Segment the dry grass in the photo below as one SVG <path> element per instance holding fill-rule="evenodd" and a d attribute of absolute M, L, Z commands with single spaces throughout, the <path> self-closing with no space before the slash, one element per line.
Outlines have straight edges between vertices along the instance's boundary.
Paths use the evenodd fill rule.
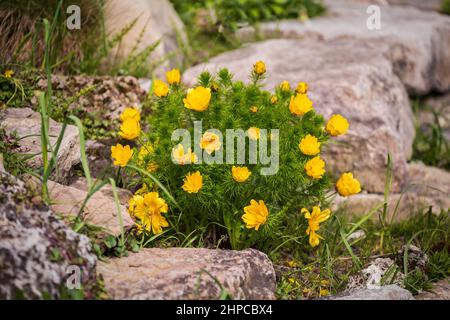
<path fill-rule="evenodd" d="M 55 63 L 72 55 L 72 59 L 81 59 L 83 52 L 82 47 L 86 38 L 96 30 L 94 27 L 101 23 L 102 9 L 102 1 L 83 0 L 52 0 L 48 1 L 42 0 L 20 0 L 18 1 L 9 1 L 0 5 L 0 64 L 23 63 L 36 67 L 40 67 L 42 65 L 44 53 L 44 34 L 42 24 L 43 19 L 46 18 L 51 22 L 56 17 L 55 24 L 55 30 L 52 41 L 51 61 Z M 74 4 L 80 6 L 82 15 L 81 20 L 82 26 L 81 30 L 67 30 L 66 25 L 67 14 L 66 11 L 67 6 Z M 64 62 L 59 65 L 57 69 L 62 70 L 68 66 L 69 62 Z M 58 16 L 55 16 L 58 5 L 60 1 L 62 2 L 61 9 Z"/>

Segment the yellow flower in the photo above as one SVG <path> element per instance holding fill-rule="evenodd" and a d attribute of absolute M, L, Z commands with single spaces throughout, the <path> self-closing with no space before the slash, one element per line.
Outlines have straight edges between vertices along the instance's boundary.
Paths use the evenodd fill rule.
<path fill-rule="evenodd" d="M 308 97 L 306 94 L 298 94 L 296 95 L 291 97 L 289 105 L 289 109 L 291 113 L 297 116 L 302 116 L 308 112 L 312 110 L 313 103 Z"/>
<path fill-rule="evenodd" d="M 297 86 L 296 91 L 299 94 L 307 94 L 308 90 L 308 84 L 304 82 L 299 82 Z"/>
<path fill-rule="evenodd" d="M 317 156 L 313 158 L 306 162 L 305 167 L 305 168 L 307 175 L 314 179 L 320 179 L 325 173 L 325 168 L 324 170 L 325 162 L 319 157 L 321 156 Z"/>
<path fill-rule="evenodd" d="M 330 294 L 330 292 L 326 289 L 320 289 L 320 293 L 319 293 L 321 297 L 324 296 L 326 296 Z"/>
<path fill-rule="evenodd" d="M 197 171 L 193 173 L 188 173 L 183 181 L 184 181 L 184 183 L 182 187 L 184 191 L 188 192 L 189 193 L 197 193 L 201 189 L 203 185 L 203 181 L 202 176 L 199 171 Z"/>
<path fill-rule="evenodd" d="M 170 84 L 179 84 L 181 79 L 181 75 L 179 70 L 177 69 L 173 69 L 167 72 L 166 73 L 167 82 Z"/>
<path fill-rule="evenodd" d="M 274 95 L 275 96 L 272 96 L 270 100 L 271 104 L 276 104 L 278 101 L 278 97 Z"/>
<path fill-rule="evenodd" d="M 342 116 L 338 114 L 331 116 L 331 117 L 326 125 L 326 130 L 330 135 L 335 136 L 342 135 L 346 133 L 349 127 L 349 124 L 347 120 Z"/>
<path fill-rule="evenodd" d="M 132 156 L 133 152 L 130 147 L 129 145 L 123 146 L 120 144 L 115 145 L 117 146 L 111 146 L 111 155 L 114 160 L 114 165 L 122 167 L 125 167 L 129 161 Z"/>
<path fill-rule="evenodd" d="M 258 140 L 260 137 L 260 129 L 255 127 L 250 127 L 247 132 L 250 139 L 254 140 Z"/>
<path fill-rule="evenodd" d="M 308 209 L 304 208 L 301 209 L 301 214 L 304 214 L 304 218 L 308 220 L 308 227 L 305 234 L 309 235 L 309 242 L 312 247 L 316 247 L 319 243 L 321 238 L 323 241 L 323 237 L 322 237 L 316 233 L 320 228 L 320 224 L 328 219 L 332 212 L 328 209 L 321 211 L 320 206 L 314 206 L 311 214 Z"/>
<path fill-rule="evenodd" d="M 157 171 L 157 170 L 159 167 L 159 165 L 153 162 L 150 162 L 147 166 L 147 171 L 151 173 Z"/>
<path fill-rule="evenodd" d="M 132 119 L 129 119 L 125 121 L 121 124 L 119 135 L 123 138 L 127 140 L 133 140 L 137 138 L 139 136 L 140 132 L 140 124 L 139 122 Z"/>
<path fill-rule="evenodd" d="M 201 86 L 200 86 L 193 89 L 192 88 L 187 91 L 186 99 L 184 97 L 183 102 L 186 108 L 197 111 L 202 112 L 200 111 L 205 111 L 208 107 L 210 102 L 211 96 L 211 92 L 210 88 L 205 88 Z"/>
<path fill-rule="evenodd" d="M 285 92 L 290 90 L 290 85 L 288 81 L 283 81 L 282 83 L 281 81 L 280 87 L 282 91 L 286 91 Z"/>
<path fill-rule="evenodd" d="M 251 173 L 251 172 L 247 167 L 243 166 L 244 167 L 239 167 L 233 166 L 232 169 L 232 176 L 235 181 L 240 183 L 244 182 L 250 177 Z"/>
<path fill-rule="evenodd" d="M 250 109 L 250 110 L 252 113 L 256 113 L 258 111 L 258 107 L 254 106 L 253 105 Z"/>
<path fill-rule="evenodd" d="M 288 277 L 288 281 L 292 284 L 294 284 L 296 282 L 295 278 L 291 278 L 293 277 L 289 278 Z"/>
<path fill-rule="evenodd" d="M 261 75 L 265 73 L 266 71 L 266 66 L 264 62 L 260 60 L 261 61 L 258 61 L 253 65 L 253 69 L 256 74 Z"/>
<path fill-rule="evenodd" d="M 293 260 L 289 261 L 287 263 L 289 267 L 293 268 L 297 267 L 297 263 Z"/>
<path fill-rule="evenodd" d="M 336 188 L 340 195 L 345 197 L 353 195 L 358 193 L 361 191 L 360 182 L 356 179 L 354 178 L 352 173 L 343 173 L 336 183 Z"/>
<path fill-rule="evenodd" d="M 136 195 L 130 200 L 130 204 L 129 211 L 131 215 L 139 219 L 141 223 L 143 228 L 149 232 L 151 231 L 155 234 L 161 233 L 163 227 L 168 227 L 169 225 L 167 221 L 160 213 L 168 213 L 168 206 L 164 199 L 160 198 L 158 192 L 151 192 L 144 195 Z"/>
<path fill-rule="evenodd" d="M 330 282 L 329 280 L 323 279 L 325 280 L 321 280 L 320 284 L 323 286 L 329 286 Z"/>
<path fill-rule="evenodd" d="M 259 227 L 267 221 L 268 214 L 268 210 L 263 200 L 256 201 L 252 199 L 249 206 L 244 207 L 244 211 L 245 213 L 242 217 L 242 219 L 246 225 L 246 228 L 254 228 L 258 232 Z"/>
<path fill-rule="evenodd" d="M 121 121 L 124 122 L 131 119 L 138 122 L 140 121 L 140 115 L 139 111 L 135 108 L 131 107 L 127 107 L 122 113 L 120 117 Z"/>
<path fill-rule="evenodd" d="M 7 70 L 4 72 L 4 76 L 7 78 L 11 78 L 14 74 L 14 71 L 12 70 Z"/>
<path fill-rule="evenodd" d="M 320 151 L 320 146 L 321 144 L 316 137 L 309 134 L 308 135 L 301 139 L 300 143 L 299 144 L 299 148 L 303 154 L 312 156 L 317 155 Z"/>
<path fill-rule="evenodd" d="M 187 164 L 189 164 L 197 162 L 197 158 L 195 154 L 195 153 L 192 152 L 191 148 L 189 148 L 186 153 L 185 151 L 182 144 L 178 144 L 177 146 L 173 148 L 172 153 L 172 157 L 175 163 L 182 165 Z"/>
<path fill-rule="evenodd" d="M 151 143 L 145 143 L 147 144 L 143 145 L 139 151 L 138 156 L 138 162 L 140 166 L 144 166 L 148 160 L 147 156 L 152 154 L 154 153 L 154 149 Z M 152 162 L 151 162 L 147 164 L 147 168 L 146 168 L 148 172 L 155 172 L 159 167 L 156 163 Z"/>
<path fill-rule="evenodd" d="M 147 156 L 152 154 L 154 153 L 154 149 L 152 145 L 153 144 L 147 143 L 144 145 L 143 145 L 139 151 L 138 156 L 138 160 L 141 164 L 145 162 Z"/>
<path fill-rule="evenodd" d="M 153 84 L 153 86 L 154 94 L 158 97 L 166 97 L 169 92 L 169 88 L 167 84 L 160 80 L 155 80 Z"/>
<path fill-rule="evenodd" d="M 204 133 L 201 139 L 200 143 L 200 147 L 205 150 L 209 154 L 220 149 L 221 145 L 220 139 L 218 135 L 212 132 L 209 132 L 209 131 Z"/>

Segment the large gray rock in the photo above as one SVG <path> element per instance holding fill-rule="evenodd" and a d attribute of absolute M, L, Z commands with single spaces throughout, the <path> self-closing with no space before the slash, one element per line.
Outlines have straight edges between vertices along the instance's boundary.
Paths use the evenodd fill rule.
<path fill-rule="evenodd" d="M 396 285 L 389 285 L 374 289 L 363 289 L 353 292 L 350 294 L 346 293 L 336 296 L 328 298 L 331 300 L 414 300 L 412 294 L 408 291 Z"/>
<path fill-rule="evenodd" d="M 107 262 L 99 262 L 98 272 L 103 276 L 107 292 L 114 299 L 162 299 L 166 300 L 181 299 L 218 299 L 221 295 L 221 286 L 235 299 L 274 299 L 275 283 L 275 274 L 272 264 L 265 254 L 252 249 L 241 251 L 220 250 L 189 248 L 153 248 L 149 249 L 143 249 L 137 253 L 131 253 L 126 257 L 112 259 Z"/>
<path fill-rule="evenodd" d="M 95 270 L 97 260 L 91 249 L 90 242 L 88 238 L 73 231 L 62 222 L 46 207 L 39 201 L 39 197 L 35 196 L 33 191 L 25 187 L 23 183 L 7 173 L 0 172 L 0 299 L 12 299 L 21 297 L 27 299 L 37 299 L 48 297 L 55 299 L 61 297 L 61 291 L 69 280 L 70 285 L 76 284 L 76 280 L 70 277 L 76 273 L 75 269 L 79 267 L 80 283 L 84 290 L 86 298 L 95 298 L 93 289 L 97 278 Z"/>
<path fill-rule="evenodd" d="M 401 6 L 385 6 L 378 4 L 381 10 L 381 30 L 369 30 L 366 23 L 370 15 L 366 11 L 369 5 L 376 4 L 372 1 L 326 0 L 327 13 L 323 16 L 305 23 L 297 20 L 290 20 L 262 23 L 257 28 L 249 27 L 240 30 L 236 35 L 243 40 L 253 40 L 255 36 L 255 29 L 259 38 L 274 37 L 328 40 L 339 38 L 359 39 L 361 44 L 368 42 L 376 45 L 378 49 L 392 61 L 394 67 L 394 71 L 405 85 L 410 93 L 417 94 L 423 94 L 435 90 L 443 92 L 450 88 L 450 57 L 449 45 L 450 41 L 450 17 L 429 11 L 423 11 L 413 7 Z"/>
<path fill-rule="evenodd" d="M 427 211 L 430 206 L 433 208 L 433 212 L 437 213 L 441 210 L 450 210 L 450 172 L 433 167 L 429 167 L 419 163 L 412 163 L 408 165 L 409 176 L 401 193 L 396 193 L 390 194 L 387 215 L 387 219 L 397 221 L 409 218 L 414 214 Z M 334 202 L 334 210 L 340 209 L 350 216 L 361 216 L 367 214 L 376 207 L 381 205 L 384 201 L 384 194 L 371 194 L 363 193 L 346 198 L 337 196 Z M 378 215 L 375 213 L 372 218 L 377 219 Z"/>
<path fill-rule="evenodd" d="M 204 70 L 215 71 L 223 67 L 228 67 L 238 80 L 247 80 L 252 64 L 259 59 L 265 61 L 267 66 L 267 79 L 265 83 L 266 88 L 272 89 L 284 80 L 288 80 L 294 87 L 298 81 L 306 81 L 310 87 L 309 95 L 314 103 L 314 108 L 327 119 L 334 113 L 340 113 L 350 121 L 350 127 L 348 134 L 337 138 L 338 143 L 329 144 L 326 149 L 327 153 L 326 159 L 328 168 L 335 172 L 353 171 L 361 181 L 364 189 L 374 192 L 383 192 L 385 181 L 387 155 L 389 151 L 393 158 L 395 182 L 393 186 L 396 191 L 401 190 L 407 176 L 407 160 L 412 152 L 412 143 L 414 135 L 413 117 L 405 89 L 395 74 L 390 61 L 380 52 L 376 44 L 364 43 L 354 39 L 319 42 L 296 40 L 280 39 L 260 42 L 217 56 L 207 63 L 196 66 L 186 71 L 183 78 L 185 82 L 191 85 L 195 83 L 195 77 Z"/>
<path fill-rule="evenodd" d="M 19 148 L 15 151 L 28 156 L 35 155 L 26 162 L 33 168 L 40 168 L 43 166 L 41 141 L 41 121 L 40 114 L 28 108 L 7 108 L 4 113 L 0 113 L 0 126 L 5 129 L 6 134 L 11 135 L 16 134 L 19 139 Z M 79 133 L 77 127 L 68 124 L 57 156 L 57 168 L 52 175 L 52 179 L 62 183 L 67 182 L 73 167 L 80 162 L 80 154 Z M 63 125 L 50 119 L 49 124 L 49 138 L 51 144 L 54 148 Z M 52 158 L 50 152 L 48 157 Z"/>
<path fill-rule="evenodd" d="M 134 19 L 138 20 L 132 29 L 124 35 L 119 45 L 110 53 L 110 57 L 106 63 L 117 63 L 117 59 L 126 60 L 130 53 L 137 54 L 160 39 L 162 41 L 149 57 L 148 64 L 167 60 L 162 67 L 177 67 L 182 63 L 183 59 L 180 40 L 187 45 L 187 38 L 183 24 L 169 0 L 110 0 L 106 2 L 105 13 L 105 19 L 106 29 L 108 34 L 118 34 L 131 23 Z M 162 69 L 158 68 L 157 74 L 162 75 Z"/>
<path fill-rule="evenodd" d="M 423 10 L 440 11 L 442 8 L 442 4 L 444 0 L 425 0 L 427 1 L 421 0 L 388 0 L 389 4 L 396 5 L 412 6 Z"/>
<path fill-rule="evenodd" d="M 83 213 L 84 221 L 104 228 L 105 232 L 116 236 L 120 235 L 122 230 L 120 222 L 120 216 L 118 215 L 111 187 L 106 185 L 93 195 L 86 204 Z M 82 181 L 78 181 L 70 186 L 63 185 L 50 181 L 48 185 L 50 197 L 52 203 L 51 207 L 54 212 L 66 216 L 77 216 L 82 204 L 87 196 L 87 185 Z M 134 224 L 127 211 L 126 206 L 130 197 L 129 193 L 124 190 L 118 189 L 120 205 L 120 212 L 122 219 L 122 224 L 125 232 Z"/>

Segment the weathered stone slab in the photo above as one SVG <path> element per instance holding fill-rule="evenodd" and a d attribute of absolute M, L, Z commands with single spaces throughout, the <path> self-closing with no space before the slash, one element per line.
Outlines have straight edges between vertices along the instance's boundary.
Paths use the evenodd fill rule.
<path fill-rule="evenodd" d="M 186 83 L 193 85 L 198 74 L 205 70 L 214 72 L 223 67 L 227 67 L 235 75 L 235 79 L 247 81 L 251 67 L 256 60 L 266 61 L 268 77 L 264 85 L 271 90 L 284 80 L 289 81 L 293 87 L 299 81 L 306 81 L 310 86 L 309 94 L 316 110 L 327 118 L 336 113 L 341 114 L 350 121 L 350 129 L 346 135 L 333 140 L 339 143 L 329 144 L 326 148 L 327 167 L 336 173 L 354 171 L 364 189 L 373 192 L 383 192 L 385 182 L 387 154 L 391 154 L 394 167 L 394 190 L 399 191 L 405 182 L 407 174 L 407 160 L 412 152 L 412 143 L 414 135 L 413 117 L 405 89 L 395 74 L 390 61 L 377 49 L 377 45 L 363 42 L 353 39 L 347 39 L 319 42 L 285 39 L 260 42 L 217 56 L 205 64 L 198 65 L 186 71 L 183 78 Z"/>
<path fill-rule="evenodd" d="M 414 300 L 412 294 L 407 290 L 400 287 L 396 285 L 388 285 L 375 289 L 364 289 L 347 294 L 342 294 L 337 296 L 333 296 L 328 299 L 330 300 Z"/>
<path fill-rule="evenodd" d="M 105 186 L 91 197 L 87 203 L 84 209 L 83 215 L 86 222 L 103 227 L 105 231 L 116 236 L 120 234 L 121 230 L 115 202 L 110 187 Z M 78 214 L 83 202 L 86 198 L 87 194 L 87 188 L 79 182 L 74 186 L 66 186 L 56 183 L 50 181 L 48 186 L 52 203 L 51 207 L 54 212 L 66 216 L 75 216 Z M 134 224 L 125 207 L 126 199 L 121 196 L 122 200 L 120 206 L 124 229 L 125 231 Z M 125 195 L 125 191 L 119 193 Z"/>
<path fill-rule="evenodd" d="M 114 299 L 155 299 L 159 300 L 194 299 L 218 299 L 221 295 L 221 289 L 218 283 L 235 299 L 274 299 L 275 283 L 275 274 L 272 264 L 265 254 L 253 249 L 238 251 L 188 248 L 152 248 L 141 250 L 137 253 L 131 253 L 126 257 L 112 259 L 107 262 L 100 262 L 98 266 L 98 272 L 103 276 L 108 294 Z M 205 269 L 208 273 L 201 271 Z"/>
<path fill-rule="evenodd" d="M 392 6 L 371 1 L 327 0 L 325 4 L 328 12 L 323 16 L 311 20 L 306 23 L 296 20 L 289 20 L 261 23 L 256 30 L 258 38 L 274 37 L 279 38 L 310 38 L 318 40 L 327 40 L 341 38 L 359 39 L 362 46 L 366 41 L 377 45 L 378 51 L 383 53 L 392 61 L 395 71 L 410 93 L 417 94 L 424 94 L 433 90 L 444 92 L 450 88 L 450 51 L 448 47 L 450 40 L 450 17 L 433 12 L 406 6 Z M 370 30 L 367 26 L 367 21 L 370 16 L 367 12 L 368 5 L 377 4 L 380 9 L 381 29 Z M 256 36 L 254 27 L 247 27 L 238 31 L 237 37 L 243 40 L 253 40 Z"/>
<path fill-rule="evenodd" d="M 19 146 L 18 150 L 13 150 L 26 155 L 36 155 L 27 161 L 32 168 L 39 168 L 43 166 L 41 140 L 41 121 L 40 114 L 31 110 L 30 108 L 7 108 L 4 112 L 4 114 L 0 114 L 0 126 L 4 128 L 6 133 L 9 135 L 16 133 L 19 140 Z M 67 182 L 73 167 L 80 162 L 80 150 L 78 129 L 72 125 L 67 125 L 65 132 L 58 154 L 57 168 L 51 178 L 62 183 Z M 49 126 L 49 138 L 51 144 L 54 148 L 63 125 L 50 119 Z M 50 152 L 48 157 L 52 158 Z"/>
<path fill-rule="evenodd" d="M 392 0 L 388 0 L 389 4 L 395 5 L 412 6 L 422 10 L 441 11 L 442 7 L 443 0 Z"/>
<path fill-rule="evenodd" d="M 46 207 L 33 196 L 33 192 L 25 187 L 23 183 L 7 173 L 0 172 L 0 299 L 41 299 L 45 297 L 55 299 L 60 298 L 61 291 L 69 277 L 74 274 L 75 270 L 68 267 L 79 268 L 80 281 L 85 293 L 85 298 L 94 298 L 92 290 L 96 283 L 96 265 L 97 259 L 91 248 L 90 240 L 85 236 L 76 233 L 60 220 Z"/>

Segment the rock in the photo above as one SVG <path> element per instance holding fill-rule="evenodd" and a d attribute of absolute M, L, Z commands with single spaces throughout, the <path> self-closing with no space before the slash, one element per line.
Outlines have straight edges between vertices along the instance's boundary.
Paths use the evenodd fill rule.
<path fill-rule="evenodd" d="M 87 203 L 84 210 L 84 218 L 86 222 L 99 226 L 104 228 L 106 232 L 116 236 L 121 235 L 121 229 L 114 199 L 112 195 L 111 189 L 105 186 L 91 197 Z M 66 186 L 56 183 L 50 181 L 48 185 L 50 196 L 52 203 L 51 207 L 54 212 L 66 216 L 77 216 L 83 202 L 87 196 L 87 186 L 85 186 L 79 181 L 73 186 Z M 125 231 L 134 224 L 130 217 L 124 204 L 124 199 L 120 205 L 123 222 L 123 226 Z M 125 190 L 118 193 L 125 194 Z"/>
<path fill-rule="evenodd" d="M 185 299 L 218 299 L 222 292 L 217 280 L 234 299 L 274 299 L 275 283 L 275 274 L 272 264 L 265 254 L 253 249 L 240 251 L 188 248 L 150 248 L 141 250 L 137 253 L 131 253 L 126 257 L 112 259 L 107 262 L 99 262 L 98 271 L 103 276 L 107 292 L 114 299 L 153 299 L 162 300 Z"/>
<path fill-rule="evenodd" d="M 154 43 L 160 39 L 161 42 L 152 53 L 148 60 L 149 64 L 161 61 L 168 60 L 162 67 L 177 67 L 182 64 L 183 59 L 181 47 L 187 44 L 187 38 L 183 24 L 169 0 L 111 0 L 107 2 L 105 9 L 105 21 L 106 29 L 108 34 L 118 34 L 137 18 L 137 21 L 133 28 L 123 36 L 119 45 L 111 51 L 109 60 L 106 64 L 117 63 L 117 59 L 125 61 L 132 52 L 135 55 Z M 162 76 L 162 69 L 158 68 L 156 72 L 159 76 Z"/>
<path fill-rule="evenodd" d="M 373 192 L 383 192 L 385 183 L 387 155 L 389 151 L 393 158 L 394 174 L 395 178 L 393 186 L 394 190 L 400 191 L 407 177 L 407 165 L 406 160 L 411 156 L 414 133 L 413 117 L 405 89 L 394 73 L 390 61 L 379 52 L 376 44 L 366 43 L 352 39 L 347 39 L 319 42 L 283 39 L 256 43 L 212 58 L 209 63 L 199 65 L 187 70 L 183 75 L 184 82 L 191 85 L 195 84 L 195 77 L 205 70 L 213 72 L 223 67 L 228 67 L 238 80 L 247 80 L 251 67 L 256 60 L 266 61 L 268 75 L 264 85 L 269 89 L 276 87 L 282 81 L 287 79 L 294 87 L 298 81 L 306 81 L 310 86 L 309 95 L 314 104 L 314 108 L 327 119 L 334 113 L 339 113 L 348 118 L 350 125 L 349 133 L 334 140 L 339 142 L 327 145 L 325 158 L 328 169 L 336 173 L 352 171 L 361 182 L 364 189 Z"/>
<path fill-rule="evenodd" d="M 117 77 L 105 76 L 94 76 L 80 75 L 72 76 L 52 75 L 51 81 L 54 95 L 57 103 L 65 104 L 68 100 L 73 102 L 69 104 L 67 113 L 73 113 L 74 109 L 82 110 L 86 116 L 98 121 L 103 120 L 114 120 L 118 122 L 120 115 L 125 108 L 130 106 L 139 107 L 146 94 L 141 88 L 139 81 L 135 77 L 129 76 L 121 76 Z M 42 90 L 47 90 L 47 78 L 42 78 L 37 83 L 37 89 Z M 34 99 L 31 107 L 37 111 L 38 106 L 38 100 Z M 73 101 L 73 96 L 79 96 L 79 98 Z M 79 93 L 84 91 L 84 95 Z"/>
<path fill-rule="evenodd" d="M 150 90 L 152 84 L 152 80 L 150 79 L 144 78 L 140 78 L 139 80 L 139 84 L 142 90 L 146 93 L 147 93 L 147 95 Z"/>
<path fill-rule="evenodd" d="M 448 278 L 439 281 L 433 284 L 431 289 L 427 292 L 423 292 L 415 296 L 416 300 L 450 300 L 450 279 Z"/>
<path fill-rule="evenodd" d="M 366 234 L 364 230 L 358 230 L 352 233 L 347 237 L 347 241 L 350 242 L 354 241 L 355 240 L 361 239 L 366 237 Z"/>
<path fill-rule="evenodd" d="M 429 0 L 425 1 L 421 0 L 388 0 L 389 4 L 396 5 L 412 6 L 422 10 L 439 11 L 441 10 L 443 0 Z"/>
<path fill-rule="evenodd" d="M 427 254 L 422 251 L 421 249 L 416 246 L 412 245 L 406 246 L 404 244 L 397 254 L 396 259 L 398 265 L 403 267 L 404 263 L 404 254 L 406 249 L 407 251 L 408 272 L 412 271 L 416 269 L 421 270 L 419 271 L 425 272 L 429 261 Z"/>
<path fill-rule="evenodd" d="M 366 11 L 369 5 L 374 5 L 373 1 L 366 1 L 332 0 L 325 1 L 327 13 L 323 16 L 304 23 L 298 20 L 286 20 L 259 24 L 257 28 L 257 38 L 275 37 L 326 40 L 341 38 L 347 38 L 359 40 L 361 45 L 369 42 L 376 45 L 380 53 L 382 53 L 392 61 L 394 70 L 411 94 L 424 94 L 434 90 L 444 92 L 450 88 L 450 75 L 448 71 L 450 67 L 450 51 L 448 47 L 450 40 L 450 17 L 429 11 L 423 11 L 413 7 L 401 6 L 384 6 L 379 3 L 381 24 L 381 30 L 369 30 L 366 23 L 370 16 Z M 246 27 L 237 32 L 237 37 L 244 41 L 255 39 L 255 27 Z"/>
<path fill-rule="evenodd" d="M 119 188 L 116 188 L 117 194 L 118 192 L 119 201 L 123 206 L 127 206 L 129 203 L 129 201 L 133 196 L 132 192 L 128 190 Z M 70 187 L 73 187 L 79 190 L 87 192 L 88 191 L 88 187 L 86 178 L 82 177 L 78 177 L 77 179 L 73 181 L 70 185 Z M 99 194 L 100 193 L 106 197 L 110 197 L 112 199 L 114 196 L 112 187 L 109 183 L 99 190 Z"/>
<path fill-rule="evenodd" d="M 41 121 L 40 114 L 31 110 L 30 108 L 7 108 L 0 117 L 0 126 L 5 129 L 6 134 L 11 135 L 16 133 L 19 140 L 19 148 L 15 151 L 24 154 L 31 155 L 35 155 L 26 162 L 32 167 L 36 169 L 43 166 L 41 142 L 40 134 L 41 130 Z M 73 167 L 80 162 L 80 154 L 79 135 L 77 127 L 68 124 L 57 156 L 57 168 L 52 175 L 52 179 L 62 183 L 67 182 Z M 54 148 L 63 125 L 50 119 L 49 126 L 49 136 L 51 144 Z M 50 159 L 52 154 L 49 154 Z"/>
<path fill-rule="evenodd" d="M 80 283 L 83 288 L 86 298 L 94 298 L 94 286 L 97 280 L 96 271 L 97 258 L 92 251 L 89 239 L 85 236 L 78 234 L 69 228 L 39 201 L 32 202 L 28 199 L 35 198 L 33 191 L 26 188 L 23 182 L 4 172 L 0 172 L 0 299 L 14 299 L 18 298 L 31 299 L 40 299 L 45 297 L 56 299 L 61 297 L 61 291 L 67 283 L 72 284 L 76 283 L 72 277 L 79 271 Z"/>
<path fill-rule="evenodd" d="M 388 258 L 377 258 L 370 263 L 368 267 L 349 277 L 346 291 L 351 292 L 362 289 L 378 289 L 386 284 L 395 284 L 403 288 L 404 275 L 392 259 Z"/>
<path fill-rule="evenodd" d="M 331 297 L 327 299 L 331 300 L 414 300 L 412 294 L 407 290 L 400 287 L 396 285 L 388 285 L 375 289 L 364 289 L 353 292 L 351 294 L 347 293 Z"/>
<path fill-rule="evenodd" d="M 410 163 L 408 167 L 409 176 L 401 193 L 391 193 L 389 199 L 387 219 L 397 221 L 406 219 L 417 213 L 422 213 L 432 207 L 433 212 L 439 213 L 442 210 L 446 210 L 450 209 L 450 199 L 448 196 L 450 193 L 450 172 L 433 167 L 429 167 L 419 163 Z M 363 193 L 346 198 L 336 196 L 334 203 L 334 210 L 340 209 L 349 215 L 360 216 L 367 214 L 377 206 L 381 205 L 384 201 L 384 194 L 371 194 Z M 376 213 L 373 216 L 374 219 L 378 217 Z M 396 212 L 397 203 L 398 207 Z"/>

